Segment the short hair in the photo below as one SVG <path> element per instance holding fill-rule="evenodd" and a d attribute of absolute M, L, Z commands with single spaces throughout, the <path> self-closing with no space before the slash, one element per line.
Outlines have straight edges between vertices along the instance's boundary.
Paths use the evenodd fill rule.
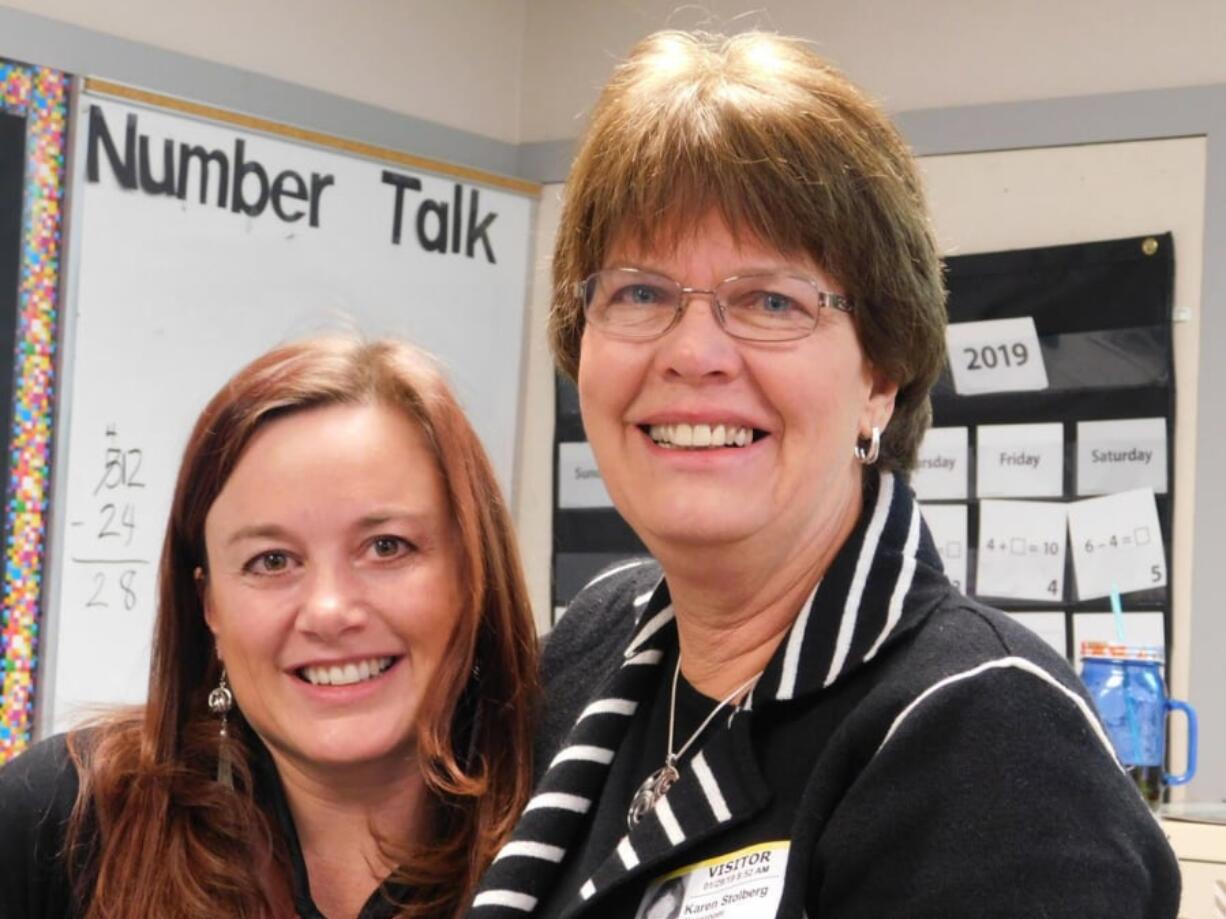
<path fill-rule="evenodd" d="M 429 789 L 430 833 L 424 846 L 406 847 L 402 841 L 385 840 L 385 849 L 404 867 L 395 874 L 416 892 L 403 915 L 449 915 L 458 913 L 526 802 L 531 784 L 531 735 L 536 694 L 536 640 L 512 526 L 491 465 L 442 373 L 428 354 L 402 342 L 329 336 L 283 345 L 255 359 L 226 383 L 204 409 L 191 432 L 180 467 L 162 553 L 148 701 L 142 713 L 114 718 L 74 754 L 83 776 L 70 841 L 88 834 L 88 814 L 96 813 L 105 834 L 97 865 L 80 882 L 97 886 L 80 894 L 115 908 L 107 915 L 149 915 L 165 902 L 191 903 L 199 913 L 255 915 L 263 883 L 261 858 L 271 853 L 270 828 L 250 797 L 249 732 L 238 709 L 232 715 L 237 793 L 224 791 L 213 779 L 219 734 L 205 702 L 221 670 L 205 620 L 196 570 L 209 571 L 204 532 L 206 516 L 256 433 L 275 418 L 332 404 L 384 404 L 402 413 L 423 432 L 442 478 L 460 548 L 461 616 L 419 716 L 417 760 Z M 175 836 L 163 852 L 146 841 Z M 165 817 L 191 805 L 191 819 Z M 176 775 L 173 789 L 161 777 Z"/>
<path fill-rule="evenodd" d="M 567 180 L 553 263 L 554 292 L 550 320 L 551 345 L 560 370 L 573 379 L 577 373 L 585 315 L 575 285 L 602 267 L 611 247 L 627 241 L 642 248 L 676 247 L 699 218 L 717 211 L 736 237 L 749 234 L 785 255 L 806 255 L 838 281 L 856 305 L 851 317 L 868 360 L 900 387 L 893 417 L 882 437 L 881 467 L 909 472 L 932 414 L 928 395 L 944 364 L 945 294 L 941 267 L 912 153 L 888 119 L 861 91 L 800 40 L 755 31 L 732 36 L 666 31 L 644 38 L 617 69 L 600 96 Z"/>

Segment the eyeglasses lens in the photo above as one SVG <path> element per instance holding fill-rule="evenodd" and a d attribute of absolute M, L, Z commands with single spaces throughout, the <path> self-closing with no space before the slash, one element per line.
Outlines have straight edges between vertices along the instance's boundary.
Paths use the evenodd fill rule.
<path fill-rule="evenodd" d="M 666 277 L 649 273 L 608 268 L 591 276 L 585 286 L 587 295 L 586 314 L 590 322 L 615 334 L 630 338 L 651 338 L 661 334 L 671 325 L 677 312 L 682 292 L 680 285 Z"/>
<path fill-rule="evenodd" d="M 823 295 L 814 283 L 804 278 L 780 274 L 761 274 L 728 279 L 717 285 L 713 292 L 718 303 L 717 318 L 728 333 L 737 338 L 762 341 L 781 341 L 805 337 L 815 329 Z M 665 276 L 628 269 L 607 269 L 591 275 L 582 285 L 586 320 L 612 334 L 627 338 L 648 339 L 661 335 L 673 325 L 687 293 L 710 293 L 703 291 L 688 291 L 675 281 Z"/>

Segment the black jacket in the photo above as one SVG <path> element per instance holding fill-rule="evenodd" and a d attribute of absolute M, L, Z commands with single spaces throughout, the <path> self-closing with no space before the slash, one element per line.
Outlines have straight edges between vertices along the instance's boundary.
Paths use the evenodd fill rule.
<path fill-rule="evenodd" d="M 57 735 L 40 742 L 0 769 L 0 919 L 67 919 L 85 914 L 72 895 L 63 846 L 68 822 L 78 792 L 79 778 L 68 752 L 66 735 Z M 256 799 L 267 808 L 287 847 L 296 914 L 304 919 L 325 919 L 312 900 L 306 867 L 290 811 L 270 756 L 261 745 L 253 761 Z M 383 892 L 403 898 L 406 892 L 400 886 L 387 883 L 371 894 L 358 919 L 390 919 L 400 911 Z M 93 851 L 76 852 L 81 870 L 88 870 Z"/>
<path fill-rule="evenodd" d="M 71 892 L 69 876 L 62 851 L 68 819 L 77 795 L 78 777 L 67 750 L 64 736 L 60 735 L 36 745 L 0 769 L 0 916 L 4 919 L 61 919 L 78 915 Z"/>
<path fill-rule="evenodd" d="M 788 853 L 779 916 L 815 919 L 1007 917 L 1174 919 L 1179 899 L 1178 865 L 1155 819 L 1117 763 L 1080 682 L 1066 663 L 1028 630 L 959 594 L 946 580 L 930 537 L 907 486 L 885 474 L 851 537 L 836 558 L 740 712 L 715 722 L 661 805 L 627 834 L 624 799 L 608 803 L 606 777 L 628 759 L 644 778 L 661 762 L 623 744 L 636 719 L 648 718 L 676 654 L 676 630 L 667 590 L 654 563 L 635 564 L 598 578 L 577 598 L 547 641 L 544 662 L 546 717 L 538 754 L 545 771 L 514 835 L 484 879 L 471 914 L 476 919 L 528 916 L 635 916 L 648 883 L 683 868 L 766 842 L 781 841 Z M 597 866 L 573 897 L 560 881 L 594 855 Z M 600 854 L 584 851 L 592 839 L 611 836 L 619 842 Z M 729 902 L 721 916 L 746 915 Z"/>

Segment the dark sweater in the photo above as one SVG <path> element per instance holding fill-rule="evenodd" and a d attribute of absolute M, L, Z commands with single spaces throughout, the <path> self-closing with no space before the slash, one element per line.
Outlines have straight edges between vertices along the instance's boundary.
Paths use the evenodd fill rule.
<path fill-rule="evenodd" d="M 666 586 L 650 562 L 599 579 L 578 597 L 548 640 L 543 663 L 547 708 L 537 756 L 545 771 L 512 840 L 483 880 L 472 916 L 635 916 L 651 883 L 685 868 L 765 843 L 781 843 L 788 859 L 778 915 L 812 919 L 1008 917 L 1174 919 L 1179 899 L 1178 865 L 1157 823 L 1114 757 L 1077 676 L 1043 642 L 1002 614 L 970 601 L 950 586 L 906 485 L 886 478 L 760 680 L 744 710 L 709 727 L 664 802 L 628 833 L 624 814 L 636 784 L 662 764 L 665 685 L 671 678 L 677 638 Z M 734 905 L 720 916 L 745 915 Z"/>
<path fill-rule="evenodd" d="M 0 769 L 0 916 L 4 919 L 61 919 L 81 914 L 75 908 L 62 851 L 67 822 L 77 795 L 78 777 L 67 751 L 64 735 L 37 744 Z"/>
<path fill-rule="evenodd" d="M 0 919 L 67 919 L 85 914 L 72 895 L 63 849 L 68 820 L 78 793 L 79 777 L 68 751 L 66 735 L 58 735 L 39 742 L 0 770 Z M 256 799 L 266 808 L 280 832 L 288 853 L 296 914 L 304 919 L 325 919 L 311 897 L 308 874 L 288 804 L 271 758 L 261 745 L 254 761 Z M 384 893 L 404 899 L 405 890 L 387 883 L 372 893 L 357 919 L 392 919 L 399 911 Z M 87 868 L 93 852 L 80 852 L 80 867 Z"/>

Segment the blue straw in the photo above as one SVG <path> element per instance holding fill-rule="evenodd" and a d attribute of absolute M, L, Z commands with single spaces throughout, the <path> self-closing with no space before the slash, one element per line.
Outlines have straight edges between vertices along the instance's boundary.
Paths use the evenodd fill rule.
<path fill-rule="evenodd" d="M 1140 731 L 1130 687 L 1130 669 L 1125 661 L 1124 666 L 1124 691 L 1125 709 L 1133 751 L 1132 764 L 1139 764 L 1141 759 L 1141 744 Z M 1110 598 L 1117 639 L 1122 645 L 1126 640 L 1125 625 L 1120 594 L 1116 585 L 1112 584 Z"/>
<path fill-rule="evenodd" d="M 1114 582 L 1111 587 L 1110 597 L 1111 607 L 1114 619 L 1115 629 L 1117 641 L 1123 644 L 1126 640 L 1125 625 L 1120 594 Z"/>

